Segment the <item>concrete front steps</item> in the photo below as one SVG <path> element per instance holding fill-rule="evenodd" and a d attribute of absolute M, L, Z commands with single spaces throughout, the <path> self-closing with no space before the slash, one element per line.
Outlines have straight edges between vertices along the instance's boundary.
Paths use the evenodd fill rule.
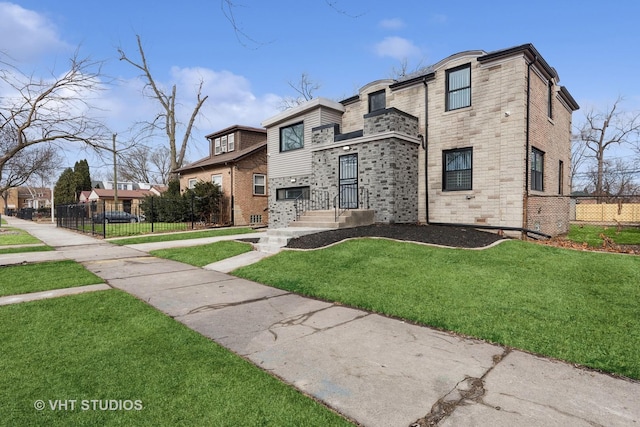
<path fill-rule="evenodd" d="M 259 251 L 270 254 L 278 253 L 282 248 L 286 246 L 289 240 L 298 237 L 308 234 L 310 234 L 328 230 L 328 228 L 316 227 L 287 227 L 285 228 L 280 228 L 268 229 L 265 236 L 260 238 L 259 242 L 253 246 Z"/>
<path fill-rule="evenodd" d="M 334 228 L 348 228 L 374 224 L 374 211 L 363 209 L 352 209 L 344 211 L 336 222 L 334 210 L 317 210 L 307 211 L 302 214 L 299 219 L 291 223 L 291 227 L 309 227 Z"/>

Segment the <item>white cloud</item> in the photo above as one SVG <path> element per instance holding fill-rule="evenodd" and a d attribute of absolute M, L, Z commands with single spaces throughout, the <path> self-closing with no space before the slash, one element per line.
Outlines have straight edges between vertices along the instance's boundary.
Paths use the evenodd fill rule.
<path fill-rule="evenodd" d="M 437 24 L 444 24 L 448 22 L 448 18 L 447 15 L 443 14 L 434 14 L 429 17 L 430 22 Z"/>
<path fill-rule="evenodd" d="M 54 24 L 44 16 L 33 11 L 25 9 L 13 3 L 5 2 L 0 2 L 0 36 L 0 51 L 7 54 L 16 61 L 30 61 L 41 55 L 57 49 L 68 49 L 68 45 L 60 39 L 58 31 Z"/>
<path fill-rule="evenodd" d="M 385 29 L 396 30 L 404 28 L 406 26 L 405 22 L 402 19 L 398 18 L 394 18 L 390 19 L 386 19 L 382 20 L 379 24 L 380 27 Z"/>
<path fill-rule="evenodd" d="M 399 60 L 403 60 L 407 58 L 418 57 L 421 55 L 421 50 L 409 40 L 397 36 L 387 37 L 374 46 L 375 53 L 379 56 L 384 57 L 390 57 Z"/>

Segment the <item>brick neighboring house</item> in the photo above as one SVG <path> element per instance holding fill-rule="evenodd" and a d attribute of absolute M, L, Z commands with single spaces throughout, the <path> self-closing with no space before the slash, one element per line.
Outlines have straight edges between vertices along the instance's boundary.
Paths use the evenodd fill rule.
<path fill-rule="evenodd" d="M 51 189 L 44 187 L 35 187 L 21 186 L 8 189 L 4 195 L 3 193 L 3 200 L 5 199 L 6 205 L 2 207 L 5 208 L 1 211 L 5 214 L 8 212 L 16 212 L 21 209 L 28 209 L 26 208 L 36 209 L 51 208 Z"/>
<path fill-rule="evenodd" d="M 287 226 L 296 219 L 295 198 L 329 200 L 346 209 L 364 207 L 374 211 L 374 221 L 382 223 L 434 223 L 461 224 L 514 231 L 531 230 L 554 236 L 568 231 L 570 194 L 569 181 L 572 112 L 580 108 L 566 89 L 559 85 L 559 76 L 530 43 L 493 52 L 475 51 L 460 52 L 402 79 L 374 81 L 362 87 L 357 95 L 339 102 L 318 98 L 262 122 L 267 131 L 269 159 L 269 203 L 271 228 Z"/>
<path fill-rule="evenodd" d="M 223 193 L 226 214 L 222 216 L 228 219 L 228 223 L 235 225 L 266 225 L 268 221 L 267 202 L 267 164 L 266 129 L 235 125 L 206 136 L 210 144 L 210 155 L 177 170 L 180 176 L 180 187 L 182 191 L 188 188 L 193 188 L 198 181 L 211 182 L 219 185 Z"/>

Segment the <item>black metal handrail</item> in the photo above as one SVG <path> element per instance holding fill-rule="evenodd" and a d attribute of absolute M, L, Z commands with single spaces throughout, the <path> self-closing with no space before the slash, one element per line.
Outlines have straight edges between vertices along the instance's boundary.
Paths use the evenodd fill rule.
<path fill-rule="evenodd" d="M 339 217 L 347 211 L 355 208 L 350 207 L 340 207 L 340 200 L 342 200 L 346 193 L 342 190 L 348 190 L 352 192 L 353 188 L 350 184 L 349 186 L 344 186 L 340 189 L 338 193 L 334 198 L 333 203 L 335 215 L 335 221 L 337 222 Z M 357 184 L 354 184 L 357 188 L 357 193 L 356 208 L 363 209 L 369 209 L 369 193 L 368 188 L 361 186 L 357 187 Z"/>
<path fill-rule="evenodd" d="M 304 192 L 294 199 L 295 218 L 297 221 L 305 211 L 314 210 L 328 210 L 330 207 L 329 202 L 330 196 L 328 191 L 318 190 L 311 190 L 308 194 Z"/>

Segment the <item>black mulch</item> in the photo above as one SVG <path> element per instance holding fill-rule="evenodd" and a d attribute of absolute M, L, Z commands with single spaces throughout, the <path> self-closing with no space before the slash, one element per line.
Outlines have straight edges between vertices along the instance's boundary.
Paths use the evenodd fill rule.
<path fill-rule="evenodd" d="M 434 244 L 453 247 L 474 248 L 487 246 L 504 238 L 497 234 L 478 230 L 472 228 L 445 226 L 405 224 L 378 224 L 366 226 L 331 230 L 302 236 L 289 241 L 287 248 L 304 249 L 312 249 L 326 246 L 349 238 L 366 237 L 383 237 L 401 240 Z"/>

